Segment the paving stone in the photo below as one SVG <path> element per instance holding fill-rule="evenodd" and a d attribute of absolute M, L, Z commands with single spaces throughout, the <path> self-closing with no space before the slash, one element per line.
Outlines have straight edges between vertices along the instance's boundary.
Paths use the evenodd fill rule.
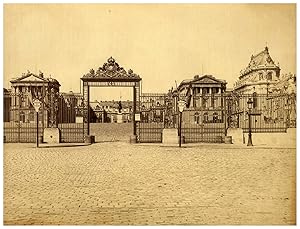
<path fill-rule="evenodd" d="M 295 224 L 296 220 L 295 211 L 295 203 L 296 149 L 258 147 L 246 148 L 229 145 L 206 145 L 181 148 L 173 147 L 163 147 L 156 145 L 132 145 L 122 142 L 98 143 L 88 146 L 60 147 L 36 149 L 30 144 L 4 144 L 4 225 L 202 225 L 206 224 L 211 225 L 237 224 L 250 225 L 278 225 Z"/>

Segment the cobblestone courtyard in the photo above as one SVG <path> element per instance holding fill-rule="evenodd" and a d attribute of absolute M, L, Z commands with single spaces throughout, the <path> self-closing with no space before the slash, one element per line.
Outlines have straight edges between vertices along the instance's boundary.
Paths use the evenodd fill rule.
<path fill-rule="evenodd" d="M 33 144 L 4 144 L 4 224 L 59 224 L 86 225 L 101 224 L 124 225 L 132 224 L 137 225 L 157 225 L 174 224 L 178 225 L 195 224 L 295 224 L 295 190 L 296 150 L 279 148 L 238 147 L 233 145 L 210 145 L 186 146 L 180 149 L 176 147 L 165 147 L 157 145 L 132 145 L 122 142 L 98 143 L 90 146 L 60 147 L 36 149 Z"/>

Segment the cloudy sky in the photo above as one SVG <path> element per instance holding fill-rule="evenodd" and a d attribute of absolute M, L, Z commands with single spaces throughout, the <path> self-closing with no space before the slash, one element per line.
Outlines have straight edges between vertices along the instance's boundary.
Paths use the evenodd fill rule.
<path fill-rule="evenodd" d="M 267 43 L 271 55 L 275 62 L 279 62 L 283 73 L 296 72 L 296 9 L 295 4 L 189 4 L 139 4 L 124 5 L 98 4 L 5 4 L 4 9 L 4 87 L 9 87 L 9 80 L 29 70 L 33 72 L 43 71 L 46 75 L 50 75 L 61 83 L 61 91 L 80 91 L 80 77 L 92 68 L 97 69 L 112 55 L 119 64 L 127 70 L 131 69 L 142 77 L 143 92 L 167 92 L 168 88 L 175 87 L 175 80 L 179 83 L 184 79 L 191 78 L 195 75 L 210 74 L 228 82 L 228 87 L 232 87 L 242 69 L 248 64 L 251 55 L 262 51 Z M 124 99 L 130 99 L 131 89 L 125 88 L 107 89 L 92 89 L 92 99 L 119 99 L 120 95 Z"/>

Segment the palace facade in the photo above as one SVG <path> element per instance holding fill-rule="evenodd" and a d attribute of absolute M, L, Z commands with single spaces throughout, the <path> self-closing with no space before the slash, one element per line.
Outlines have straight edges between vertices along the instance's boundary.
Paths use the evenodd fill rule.
<path fill-rule="evenodd" d="M 4 90 L 5 104 L 6 111 L 4 114 L 4 120 L 8 122 L 11 121 L 16 121 L 22 123 L 35 123 L 36 121 L 35 109 L 32 105 L 32 101 L 35 99 L 38 99 L 43 102 L 39 114 L 39 121 L 46 127 L 51 127 L 57 125 L 57 110 L 58 112 L 57 102 L 59 94 L 59 89 L 60 85 L 58 81 L 50 77 L 44 77 L 44 75 L 41 71 L 38 75 L 28 71 L 27 73 L 17 78 L 10 81 L 11 85 L 11 89 L 7 90 L 7 89 Z"/>
<path fill-rule="evenodd" d="M 180 99 L 185 99 L 187 104 L 185 109 L 191 112 L 185 112 L 185 116 L 183 118 L 183 122 L 194 123 L 192 124 L 213 123 L 224 122 L 222 110 L 225 108 L 225 100 L 224 96 L 226 91 L 226 86 L 227 82 L 224 80 L 218 79 L 211 75 L 205 75 L 201 76 L 197 75 L 191 79 L 187 79 L 182 81 L 175 91 L 179 98 Z M 176 110 L 178 111 L 178 107 Z M 177 102 L 174 103 L 177 104 Z"/>

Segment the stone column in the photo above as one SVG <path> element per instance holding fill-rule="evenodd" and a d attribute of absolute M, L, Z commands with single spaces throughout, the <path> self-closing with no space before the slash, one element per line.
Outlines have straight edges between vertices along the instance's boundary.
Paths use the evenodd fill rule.
<path fill-rule="evenodd" d="M 15 102 L 16 95 L 15 97 L 16 92 L 16 88 L 14 87 L 13 86 L 12 91 L 13 95 L 11 99 L 12 101 L 12 107 L 15 107 L 16 103 L 15 104 L 16 100 Z"/>
<path fill-rule="evenodd" d="M 202 88 L 199 88 L 200 92 L 199 90 L 199 97 L 200 95 L 199 100 L 199 104 L 200 102 L 199 107 L 202 107 L 202 95 L 203 91 Z"/>
<path fill-rule="evenodd" d="M 208 108 L 213 107 L 211 106 L 212 96 L 212 88 L 209 87 L 208 90 Z"/>
<path fill-rule="evenodd" d="M 194 109 L 195 105 L 195 93 L 196 95 L 195 90 L 197 88 L 192 87 L 192 106 Z"/>
<path fill-rule="evenodd" d="M 19 107 L 20 102 L 19 104 L 20 101 L 19 90 L 19 86 L 16 86 L 15 89 L 16 90 L 15 93 L 16 102 L 15 105 Z"/>

